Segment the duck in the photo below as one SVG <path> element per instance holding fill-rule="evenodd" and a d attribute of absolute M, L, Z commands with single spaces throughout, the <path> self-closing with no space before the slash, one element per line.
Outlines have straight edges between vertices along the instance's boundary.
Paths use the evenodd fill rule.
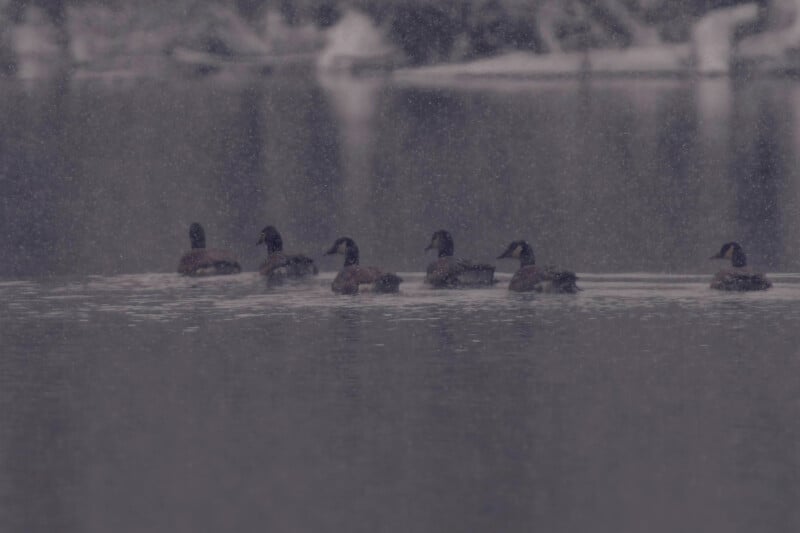
<path fill-rule="evenodd" d="M 439 230 L 433 233 L 430 243 L 425 249 L 426 252 L 432 249 L 438 250 L 438 258 L 427 266 L 425 282 L 434 288 L 456 288 L 492 286 L 496 281 L 494 277 L 495 266 L 487 264 L 477 264 L 470 261 L 454 258 L 454 242 L 450 233 L 445 230 Z"/>
<path fill-rule="evenodd" d="M 268 225 L 260 233 L 257 245 L 265 244 L 269 255 L 259 268 L 259 273 L 264 276 L 272 283 L 280 283 L 286 280 L 296 280 L 318 275 L 318 270 L 312 259 L 302 254 L 284 254 L 282 237 L 275 227 Z"/>
<path fill-rule="evenodd" d="M 385 272 L 377 267 L 364 267 L 359 265 L 359 249 L 355 242 L 350 237 L 339 237 L 324 255 L 341 254 L 345 256 L 344 265 L 333 281 L 331 286 L 334 293 L 350 295 L 357 294 L 362 285 L 369 285 L 372 292 L 381 293 L 395 293 L 399 291 L 399 285 L 403 280 L 394 273 Z"/>
<path fill-rule="evenodd" d="M 237 274 L 241 272 L 241 266 L 230 250 L 207 249 L 204 228 L 197 222 L 190 224 L 189 233 L 191 245 L 191 251 L 185 253 L 180 260 L 177 271 L 182 275 L 195 276 L 220 275 Z"/>
<path fill-rule="evenodd" d="M 563 270 L 557 270 L 550 265 L 540 269 L 535 263 L 535 258 L 532 247 L 525 240 L 517 240 L 510 243 L 506 249 L 497 259 L 516 258 L 520 260 L 520 268 L 513 276 L 509 284 L 509 290 L 519 292 L 526 292 L 530 291 L 552 293 L 566 293 L 573 294 L 581 290 L 576 286 L 577 277 L 574 272 Z"/>
<path fill-rule="evenodd" d="M 730 259 L 733 268 L 719 271 L 714 277 L 710 286 L 713 289 L 727 291 L 748 291 L 767 290 L 773 285 L 764 274 L 755 272 L 747 268 L 747 259 L 743 249 L 738 242 L 728 242 L 723 244 L 719 252 L 709 259 Z"/>

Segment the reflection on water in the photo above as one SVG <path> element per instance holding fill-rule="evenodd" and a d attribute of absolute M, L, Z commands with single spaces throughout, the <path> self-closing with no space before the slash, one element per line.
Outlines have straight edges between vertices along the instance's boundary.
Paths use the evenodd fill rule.
<path fill-rule="evenodd" d="M 339 192 L 344 204 L 337 214 L 336 225 L 344 233 L 363 232 L 365 228 L 358 227 L 358 222 L 362 212 L 369 209 L 372 199 L 373 159 L 378 138 L 375 131 L 380 93 L 384 90 L 385 81 L 381 78 L 372 78 L 360 79 L 349 76 L 325 74 L 320 76 L 320 85 L 325 90 L 335 115 L 339 133 L 338 143 L 344 179 Z"/>
<path fill-rule="evenodd" d="M 738 181 L 735 185 L 738 190 L 735 198 L 738 227 L 743 239 L 761 244 L 755 250 L 771 263 L 776 264 L 783 255 L 784 241 L 781 229 L 782 224 L 781 197 L 791 173 L 787 172 L 785 151 L 794 148 L 793 133 L 782 116 L 789 106 L 786 95 L 770 90 L 760 94 L 738 95 L 740 101 L 734 107 L 734 113 L 742 116 L 742 128 L 733 132 L 733 142 L 737 154 L 731 163 L 738 169 L 743 169 L 749 179 Z M 748 97 L 750 101 L 741 101 Z"/>
<path fill-rule="evenodd" d="M 318 83 L 300 79 L 273 79 L 240 85 L 182 82 L 116 86 L 82 82 L 60 87 L 4 85 L 0 116 L 2 226 L 6 238 L 0 242 L 0 276 L 11 279 L 49 274 L 97 274 L 171 271 L 186 242 L 186 226 L 195 219 L 205 223 L 211 244 L 232 247 L 252 271 L 263 252 L 252 245 L 253 235 L 267 222 L 280 227 L 289 247 L 316 255 L 335 236 L 349 233 L 359 242 L 365 260 L 396 270 L 420 270 L 426 262 L 419 248 L 434 228 L 445 227 L 453 232 L 459 254 L 488 261 L 512 238 L 529 238 L 543 260 L 586 271 L 710 272 L 706 257 L 728 239 L 742 240 L 752 262 L 774 271 L 800 270 L 800 251 L 789 244 L 797 238 L 798 194 L 795 158 L 797 89 L 790 81 L 733 84 L 730 80 L 677 80 L 525 82 L 453 88 L 394 86 L 384 80 L 325 77 Z"/>
<path fill-rule="evenodd" d="M 796 274 L 771 275 L 776 287 L 769 291 L 732 294 L 708 289 L 710 277 L 692 275 L 670 276 L 635 273 L 629 274 L 580 274 L 581 298 L 542 294 L 508 292 L 506 287 L 511 275 L 499 275 L 500 284 L 492 288 L 446 291 L 431 290 L 423 281 L 424 275 L 416 273 L 401 273 L 404 281 L 399 295 L 386 295 L 366 293 L 350 298 L 334 294 L 329 288 L 335 274 L 326 272 L 311 281 L 278 287 L 268 287 L 257 273 L 246 273 L 241 275 L 200 278 L 189 278 L 171 274 L 124 275 L 110 277 L 93 277 L 72 281 L 0 283 L 0 295 L 6 299 L 7 319 L 23 323 L 43 319 L 61 319 L 88 322 L 97 316 L 117 313 L 130 319 L 132 328 L 137 322 L 189 320 L 196 315 L 224 321 L 262 317 L 297 317 L 308 313 L 335 310 L 349 329 L 373 318 L 354 313 L 366 309 L 395 310 L 399 313 L 423 313 L 424 317 L 384 315 L 398 321 L 439 320 L 455 310 L 463 314 L 495 312 L 499 315 L 523 312 L 522 308 L 537 312 L 553 308 L 589 313 L 627 311 L 630 305 L 640 308 L 676 303 L 707 313 L 705 319 L 724 318 L 726 309 L 732 308 L 739 312 L 738 303 L 745 302 L 748 307 L 789 305 L 800 297 L 800 277 Z M 800 310 L 787 309 L 790 318 Z"/>
<path fill-rule="evenodd" d="M 774 290 L 756 294 L 724 294 L 708 289 L 708 276 L 581 275 L 582 292 L 575 296 L 510 294 L 503 285 L 484 290 L 437 291 L 424 288 L 422 273 L 403 273 L 406 282 L 400 295 L 341 297 L 330 293 L 331 273 L 309 283 L 269 290 L 256 274 L 194 280 L 168 273 L 0 283 L 0 413 L 0 525 L 8 531 L 205 531 L 232 530 L 435 531 L 529 531 L 532 523 L 547 531 L 668 531 L 700 529 L 710 531 L 795 531 L 800 524 L 797 444 L 800 433 L 796 387 L 800 276 L 776 274 Z"/>

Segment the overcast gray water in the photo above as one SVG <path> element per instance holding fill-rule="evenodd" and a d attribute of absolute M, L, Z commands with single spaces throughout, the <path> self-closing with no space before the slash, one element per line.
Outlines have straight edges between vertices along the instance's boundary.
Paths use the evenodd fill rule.
<path fill-rule="evenodd" d="M 268 290 L 256 274 L 194 281 L 170 273 L 89 278 L 65 282 L 13 282 L 0 284 L 2 445 L 0 519 L 8 531 L 530 531 L 791 531 L 800 526 L 800 421 L 797 385 L 800 306 L 800 276 L 781 276 L 770 292 L 740 295 L 716 294 L 700 277 L 584 276 L 578 296 L 510 295 L 505 288 L 447 292 L 425 289 L 421 275 L 406 274 L 401 295 L 338 297 L 329 292 L 330 274 L 308 285 Z"/>
<path fill-rule="evenodd" d="M 50 532 L 385 531 L 793 532 L 800 530 L 800 288 L 798 142 L 800 91 L 793 83 L 666 80 L 472 84 L 457 89 L 408 87 L 336 78 L 319 81 L 266 80 L 251 84 L 194 82 L 0 87 L 0 531 Z M 434 291 L 422 285 L 429 235 L 441 226 L 454 232 L 457 254 L 491 262 L 513 238 L 528 238 L 541 261 L 578 270 L 582 292 L 573 296 L 510 294 L 505 288 L 515 265 L 502 263 L 499 285 L 484 290 Z M 341 260 L 321 257 L 322 250 L 343 233 L 356 238 L 364 261 L 398 271 L 405 280 L 398 295 L 334 296 L 329 285 Z M 313 255 L 324 273 L 309 283 L 269 289 L 254 271 L 265 252 L 253 245 L 267 222 L 282 230 L 287 249 Z M 194 220 L 205 223 L 209 245 L 232 247 L 248 272 L 231 277 L 190 279 L 173 274 Z M 753 265 L 768 270 L 775 287 L 763 293 L 721 294 L 707 287 L 718 265 L 706 259 L 731 238 L 742 242 Z"/>

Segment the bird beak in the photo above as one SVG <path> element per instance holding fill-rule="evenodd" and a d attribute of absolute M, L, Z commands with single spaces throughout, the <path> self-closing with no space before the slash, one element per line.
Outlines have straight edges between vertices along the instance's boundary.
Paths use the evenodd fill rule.
<path fill-rule="evenodd" d="M 497 257 L 497 259 L 501 259 L 511 257 L 510 255 L 510 251 L 509 250 L 505 250 L 501 255 Z"/>
<path fill-rule="evenodd" d="M 334 245 L 328 250 L 323 254 L 325 255 L 332 255 L 337 253 L 337 246 Z"/>
<path fill-rule="evenodd" d="M 710 260 L 717 259 L 721 259 L 723 258 L 720 254 L 717 254 L 713 255 L 709 258 Z"/>

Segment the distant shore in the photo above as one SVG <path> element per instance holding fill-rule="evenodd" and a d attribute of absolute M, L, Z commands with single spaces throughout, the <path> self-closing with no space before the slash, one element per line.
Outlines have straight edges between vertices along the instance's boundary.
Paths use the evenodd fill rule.
<path fill-rule="evenodd" d="M 464 30 L 443 41 L 437 32 L 419 32 L 419 20 L 438 21 L 457 16 L 430 2 L 389 2 L 380 13 L 370 2 L 362 2 L 363 11 L 342 0 L 339 10 L 323 24 L 313 18 L 288 20 L 286 14 L 269 9 L 249 19 L 229 3 L 223 0 L 146 9 L 124 4 L 112 6 L 88 3 L 67 6 L 59 22 L 34 2 L 23 9 L 14 23 L 0 27 L 0 61 L 8 78 L 33 79 L 64 75 L 80 78 L 103 77 L 113 78 L 216 75 L 257 76 L 291 72 L 312 73 L 319 70 L 353 74 L 380 71 L 406 81 L 436 79 L 440 82 L 468 78 L 564 78 L 586 76 L 666 76 L 750 74 L 794 75 L 800 71 L 800 60 L 793 51 L 800 47 L 800 0 L 782 0 L 782 5 L 794 5 L 794 11 L 780 25 L 766 25 L 764 8 L 752 2 L 710 10 L 685 22 L 685 38 L 664 38 L 657 25 L 642 22 L 620 8 L 594 26 L 589 25 L 580 41 L 561 29 L 564 20 L 558 4 L 543 0 L 530 3 L 539 6 L 536 22 L 520 19 L 500 1 L 495 11 L 465 11 L 458 20 Z M 624 45 L 602 39 L 603 31 L 627 36 Z M 610 0 L 602 4 L 620 7 Z"/>

